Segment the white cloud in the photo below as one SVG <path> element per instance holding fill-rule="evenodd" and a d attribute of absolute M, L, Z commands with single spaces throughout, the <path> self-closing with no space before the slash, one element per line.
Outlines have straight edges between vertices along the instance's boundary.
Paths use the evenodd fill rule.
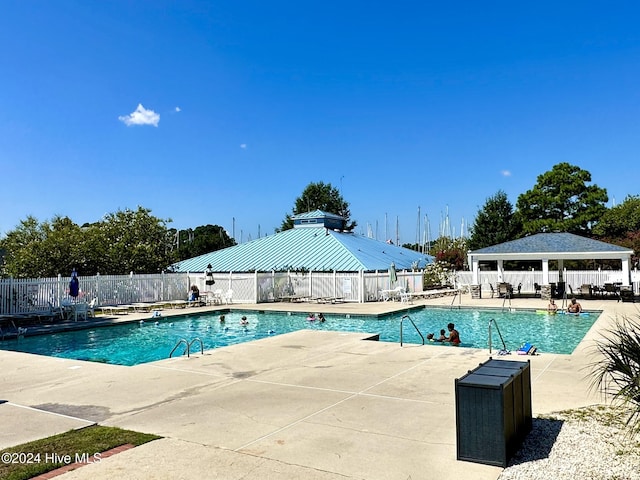
<path fill-rule="evenodd" d="M 175 107 L 175 112 L 180 112 L 181 110 L 182 109 L 178 106 Z"/>
<path fill-rule="evenodd" d="M 510 177 L 511 176 L 511 172 L 508 170 L 503 170 L 502 169 L 501 174 L 506 177 Z"/>
<path fill-rule="evenodd" d="M 137 125 L 152 125 L 157 127 L 160 120 L 160 115 L 152 110 L 148 110 L 143 107 L 142 104 L 139 104 L 135 111 L 128 115 L 124 116 L 120 116 L 117 118 L 128 126 Z"/>
<path fill-rule="evenodd" d="M 245 143 L 241 144 L 240 143 L 240 147 L 241 149 L 245 149 L 247 148 L 247 144 L 243 144 Z"/>

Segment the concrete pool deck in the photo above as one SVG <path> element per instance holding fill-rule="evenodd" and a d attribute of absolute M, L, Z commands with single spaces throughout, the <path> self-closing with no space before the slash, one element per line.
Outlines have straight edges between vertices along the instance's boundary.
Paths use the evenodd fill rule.
<path fill-rule="evenodd" d="M 305 330 L 214 350 L 190 358 L 180 357 L 132 367 L 127 367 L 0 351 L 0 400 L 0 449 L 94 423 L 161 435 L 165 437 L 62 475 L 59 479 L 136 479 L 215 478 L 393 479 L 450 478 L 497 479 L 502 468 L 456 460 L 455 395 L 453 381 L 489 358 L 488 350 L 363 341 L 367 334 Z M 604 311 L 572 355 L 542 354 L 528 358 L 512 354 L 501 359 L 531 360 L 534 416 L 604 402 L 598 393 L 589 390 L 588 366 L 594 359 L 592 345 L 618 316 L 638 316 L 638 305 L 607 300 L 580 300 L 585 309 Z M 289 304 L 231 305 L 232 309 L 246 309 L 357 314 L 380 314 L 423 305 L 449 306 L 452 296 L 417 301 L 412 305 L 390 302 L 359 304 Z M 473 299 L 465 295 L 454 305 L 501 308 L 504 299 Z M 547 302 L 532 298 L 512 299 L 511 308 L 544 309 Z M 127 320 L 150 318 L 148 314 L 137 317 L 128 314 Z"/>

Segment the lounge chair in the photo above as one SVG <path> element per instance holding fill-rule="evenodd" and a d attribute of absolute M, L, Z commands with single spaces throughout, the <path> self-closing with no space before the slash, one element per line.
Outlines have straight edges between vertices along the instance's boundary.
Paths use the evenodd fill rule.
<path fill-rule="evenodd" d="M 495 294 L 495 290 L 492 284 L 490 282 L 489 285 L 491 293 L 491 298 L 494 298 Z"/>

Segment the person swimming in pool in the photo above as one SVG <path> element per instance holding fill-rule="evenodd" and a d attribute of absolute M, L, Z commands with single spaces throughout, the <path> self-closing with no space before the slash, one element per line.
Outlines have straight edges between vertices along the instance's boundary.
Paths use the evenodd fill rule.
<path fill-rule="evenodd" d="M 318 317 L 318 321 L 322 323 L 326 321 L 325 317 L 324 317 L 323 313 L 319 313 Z"/>
<path fill-rule="evenodd" d="M 439 337 L 434 339 L 435 341 L 440 342 L 446 341 L 446 338 L 445 329 L 441 329 L 440 331 L 440 335 Z"/>
<path fill-rule="evenodd" d="M 220 315 L 219 319 L 220 323 L 225 323 L 225 315 Z"/>
<path fill-rule="evenodd" d="M 241 325 L 245 326 L 249 324 L 249 323 L 246 316 L 242 316 L 240 323 L 240 325 Z"/>
<path fill-rule="evenodd" d="M 550 299 L 549 304 L 547 308 L 548 313 L 557 313 L 558 308 L 556 304 L 555 303 L 554 299 Z"/>

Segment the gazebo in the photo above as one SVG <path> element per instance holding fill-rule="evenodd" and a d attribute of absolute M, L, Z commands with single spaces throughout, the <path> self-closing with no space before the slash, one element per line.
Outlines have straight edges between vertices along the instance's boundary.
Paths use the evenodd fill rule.
<path fill-rule="evenodd" d="M 630 261 L 633 250 L 569 233 L 541 233 L 468 252 L 469 264 L 473 273 L 472 280 L 472 290 L 479 288 L 479 264 L 483 261 L 497 261 L 498 281 L 502 281 L 505 261 L 541 261 L 543 278 L 542 287 L 549 288 L 549 260 L 556 260 L 558 264 L 558 270 L 562 273 L 564 260 L 620 260 L 622 272 L 622 286 L 630 286 Z"/>

